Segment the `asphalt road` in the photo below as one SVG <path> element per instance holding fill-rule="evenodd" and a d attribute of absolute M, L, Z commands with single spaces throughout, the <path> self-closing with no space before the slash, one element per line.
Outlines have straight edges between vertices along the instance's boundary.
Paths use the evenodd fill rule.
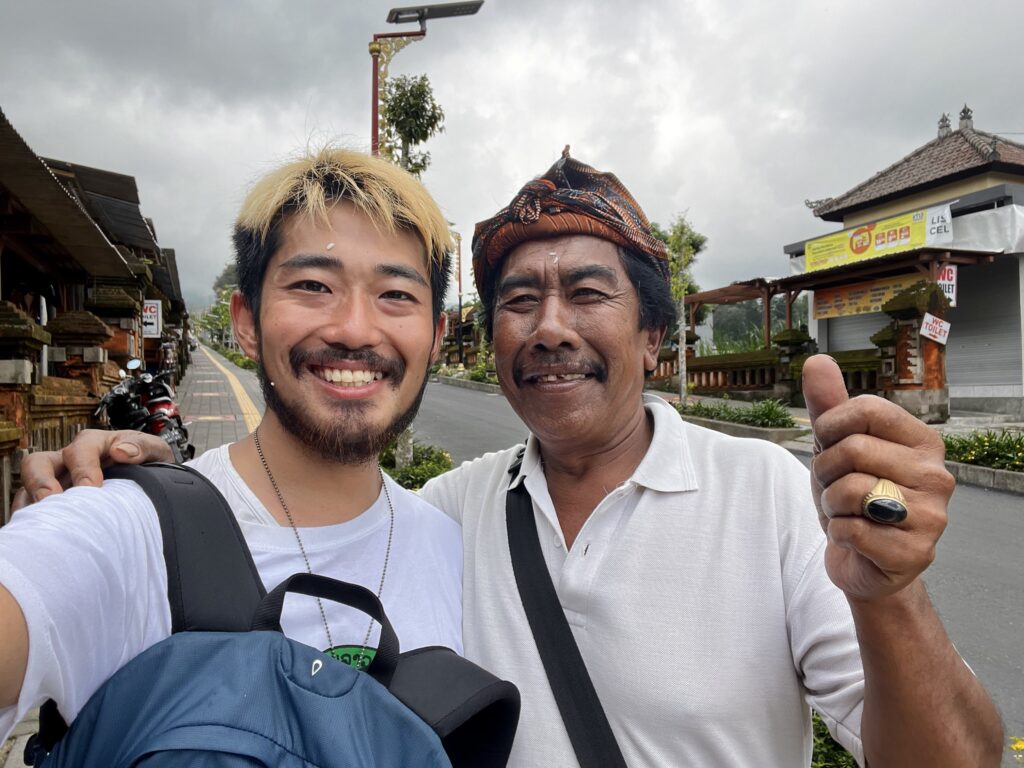
<path fill-rule="evenodd" d="M 989 691 L 1003 715 L 1008 736 L 1024 737 L 1024 546 L 1024 497 L 961 485 L 952 498 L 949 525 L 939 545 L 937 559 L 927 573 L 926 582 L 934 602 L 955 645 Z M 522 441 L 527 431 L 503 397 L 432 382 L 427 387 L 420 412 L 414 424 L 415 439 L 446 448 L 457 463 Z M 256 378 L 250 372 L 233 369 L 261 407 Z M 1008 767 L 1018 765 L 1008 753 L 1003 764 Z"/>
<path fill-rule="evenodd" d="M 528 434 L 528 430 L 502 395 L 479 392 L 439 383 L 429 383 L 419 413 L 413 425 L 415 440 L 441 446 L 451 454 L 456 465 L 488 452 L 500 450 L 524 441 Z"/>

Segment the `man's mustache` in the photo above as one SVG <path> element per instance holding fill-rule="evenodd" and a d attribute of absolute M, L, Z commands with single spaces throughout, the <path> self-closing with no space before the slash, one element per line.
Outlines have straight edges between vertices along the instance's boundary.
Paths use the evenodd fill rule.
<path fill-rule="evenodd" d="M 542 352 L 530 354 L 526 359 L 519 360 L 513 368 L 513 380 L 517 386 L 521 386 L 524 380 L 525 372 L 528 368 L 532 372 L 542 369 L 563 370 L 591 374 L 597 382 L 605 382 L 608 376 L 607 367 L 600 361 L 586 358 L 578 354 L 560 351 L 546 353 Z"/>
<path fill-rule="evenodd" d="M 296 347 L 289 351 L 289 362 L 294 373 L 297 377 L 301 375 L 303 368 L 310 366 L 331 367 L 331 363 L 354 362 L 365 364 L 367 369 L 381 372 L 391 380 L 392 385 L 397 385 L 404 377 L 406 368 L 404 362 L 399 358 L 387 358 L 371 350 L 329 346 L 314 350 L 308 350 Z"/>

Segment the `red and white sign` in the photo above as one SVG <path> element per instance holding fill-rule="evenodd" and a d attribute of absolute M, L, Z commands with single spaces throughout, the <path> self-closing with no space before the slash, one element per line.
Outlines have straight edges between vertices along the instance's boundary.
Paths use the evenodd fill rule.
<path fill-rule="evenodd" d="M 936 281 L 948 300 L 950 307 L 956 307 L 957 279 L 957 265 L 946 264 L 940 269 L 937 276 Z"/>
<path fill-rule="evenodd" d="M 923 317 L 920 334 L 938 343 L 946 345 L 950 329 L 950 323 L 934 316 L 927 312 Z"/>
<path fill-rule="evenodd" d="M 142 315 L 143 338 L 160 338 L 162 331 L 162 302 L 159 300 L 144 300 Z"/>

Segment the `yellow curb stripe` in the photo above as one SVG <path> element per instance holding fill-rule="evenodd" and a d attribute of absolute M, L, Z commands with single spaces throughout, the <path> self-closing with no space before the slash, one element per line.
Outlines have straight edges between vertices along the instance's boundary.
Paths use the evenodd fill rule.
<path fill-rule="evenodd" d="M 203 347 L 201 349 L 210 361 L 225 377 L 235 397 L 239 404 L 246 427 L 250 433 L 254 431 L 261 421 L 261 415 L 252 400 L 244 389 L 236 376 L 216 360 L 209 350 Z"/>

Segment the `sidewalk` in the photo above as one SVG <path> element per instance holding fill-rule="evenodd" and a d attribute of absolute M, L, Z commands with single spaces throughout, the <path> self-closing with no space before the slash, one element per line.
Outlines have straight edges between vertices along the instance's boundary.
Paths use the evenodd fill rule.
<path fill-rule="evenodd" d="M 258 422 L 259 411 L 232 370 L 233 366 L 214 352 L 203 346 L 193 352 L 192 363 L 177 390 L 183 421 L 187 423 L 190 440 L 195 447 L 197 456 L 209 449 L 240 440 L 247 436 Z"/>

